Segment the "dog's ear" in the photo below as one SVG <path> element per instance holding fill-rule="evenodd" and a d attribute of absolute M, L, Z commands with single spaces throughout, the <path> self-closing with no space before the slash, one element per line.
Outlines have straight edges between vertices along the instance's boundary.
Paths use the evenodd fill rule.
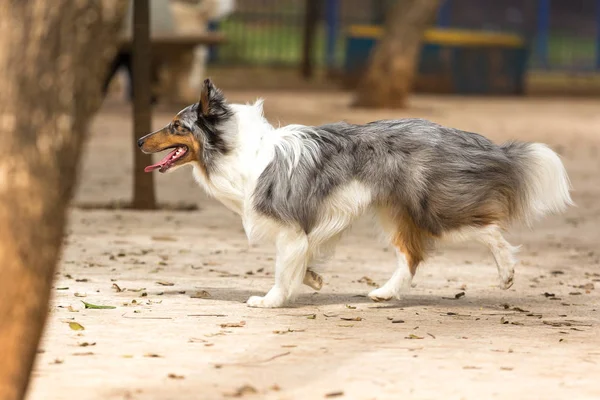
<path fill-rule="evenodd" d="M 227 110 L 226 101 L 221 91 L 214 85 L 210 79 L 206 79 L 203 84 L 200 95 L 198 107 L 198 118 L 220 117 Z"/>

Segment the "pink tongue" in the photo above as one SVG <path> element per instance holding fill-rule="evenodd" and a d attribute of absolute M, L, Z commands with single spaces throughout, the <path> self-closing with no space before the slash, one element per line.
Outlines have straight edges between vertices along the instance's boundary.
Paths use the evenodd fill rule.
<path fill-rule="evenodd" d="M 177 149 L 176 147 L 173 151 L 168 154 L 158 163 L 145 167 L 144 171 L 147 172 L 151 172 L 157 169 L 159 169 L 163 167 L 167 164 L 168 164 L 172 156 L 176 153 Z"/>

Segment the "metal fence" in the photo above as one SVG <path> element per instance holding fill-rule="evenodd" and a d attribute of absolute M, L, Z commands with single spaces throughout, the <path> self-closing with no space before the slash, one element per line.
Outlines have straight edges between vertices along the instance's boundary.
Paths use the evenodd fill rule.
<path fill-rule="evenodd" d="M 536 69 L 547 69 L 571 71 L 600 71 L 600 0 L 445 0 L 440 8 L 437 25 L 441 27 L 475 29 L 518 33 L 526 38 L 531 47 L 530 67 Z M 307 0 L 239 0 L 235 12 L 226 19 L 220 22 L 218 28 L 228 36 L 229 41 L 213 54 L 212 62 L 225 65 L 298 66 L 302 57 L 303 31 Z M 320 0 L 312 56 L 314 63 L 318 66 L 336 67 L 342 65 L 344 53 L 344 36 L 349 26 L 356 24 L 381 24 L 395 0 Z"/>

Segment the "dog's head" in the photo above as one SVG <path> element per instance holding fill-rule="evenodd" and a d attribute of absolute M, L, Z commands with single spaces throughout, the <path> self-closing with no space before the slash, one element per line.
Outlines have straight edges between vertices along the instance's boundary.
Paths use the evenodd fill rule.
<path fill-rule="evenodd" d="M 219 89 L 215 87 L 210 80 L 206 78 L 202 88 L 199 102 L 189 106 L 178 113 L 168 125 L 139 139 L 137 143 L 141 150 L 147 154 L 155 153 L 170 149 L 171 151 L 158 163 L 146 167 L 144 171 L 149 172 L 157 169 L 163 173 L 192 162 L 198 162 L 205 169 L 212 158 L 219 154 L 226 154 L 229 150 L 224 134 L 225 127 L 232 118 L 234 114 Z"/>

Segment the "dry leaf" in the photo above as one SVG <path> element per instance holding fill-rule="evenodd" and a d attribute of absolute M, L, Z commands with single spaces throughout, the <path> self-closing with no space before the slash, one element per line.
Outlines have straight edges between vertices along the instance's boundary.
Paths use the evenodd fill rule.
<path fill-rule="evenodd" d="M 85 330 L 85 329 L 82 325 L 77 322 L 71 321 L 73 322 L 69 322 L 69 325 L 70 329 L 77 331 Z"/>
<path fill-rule="evenodd" d="M 346 304 L 346 306 L 345 304 L 346 308 L 351 309 L 355 309 L 358 307 L 354 306 L 353 306 Z"/>
<path fill-rule="evenodd" d="M 376 287 L 377 285 L 377 283 L 375 282 L 370 278 L 366 276 L 363 276 L 362 278 L 357 281 L 360 283 L 366 283 L 367 285 Z"/>
<path fill-rule="evenodd" d="M 360 317 L 342 317 L 339 319 L 346 321 L 361 321 L 364 320 Z"/>
<path fill-rule="evenodd" d="M 223 394 L 227 397 L 242 397 L 246 395 L 258 393 L 257 389 L 250 385 L 246 385 L 239 387 L 234 393 L 229 393 Z"/>
<path fill-rule="evenodd" d="M 210 298 L 212 297 L 210 293 L 209 292 L 205 290 L 200 290 L 202 291 L 198 291 L 190 296 L 192 298 L 205 299 Z"/>
<path fill-rule="evenodd" d="M 284 331 L 278 330 L 274 330 L 273 333 L 276 334 L 285 334 L 295 332 L 303 332 L 306 330 L 302 329 L 292 329 L 288 328 L 288 329 Z"/>
<path fill-rule="evenodd" d="M 184 379 L 184 376 L 182 375 L 177 375 L 173 373 L 169 373 L 168 376 L 168 378 L 172 379 L 176 379 L 179 380 Z"/>
<path fill-rule="evenodd" d="M 85 307 L 85 309 L 113 309 L 117 308 L 115 306 L 97 305 L 89 303 L 82 301 Z"/>
<path fill-rule="evenodd" d="M 218 333 L 213 333 L 203 335 L 206 337 L 223 336 L 224 336 L 226 332 L 216 332 Z M 232 331 L 227 331 L 227 333 L 229 333 Z"/>
<path fill-rule="evenodd" d="M 155 241 L 177 241 L 177 239 L 171 236 L 152 236 L 151 239 Z"/>
<path fill-rule="evenodd" d="M 112 288 L 114 288 L 117 292 L 121 292 L 125 289 L 121 289 L 118 284 L 114 283 L 112 284 Z"/>
<path fill-rule="evenodd" d="M 76 292 L 75 294 L 74 292 L 74 296 L 77 297 L 85 297 L 88 295 Z"/>
<path fill-rule="evenodd" d="M 594 290 L 594 284 L 592 283 L 588 283 L 586 284 L 577 286 L 577 288 L 587 290 Z"/>
<path fill-rule="evenodd" d="M 220 327 L 223 328 L 243 327 L 244 327 L 246 323 L 245 321 L 241 321 L 238 323 L 226 323 L 220 324 Z"/>
<path fill-rule="evenodd" d="M 325 394 L 325 397 L 328 398 L 332 398 L 339 397 L 344 395 L 344 392 L 342 391 L 335 391 L 337 392 L 332 392 Z"/>
<path fill-rule="evenodd" d="M 163 286 L 174 286 L 174 283 L 170 282 L 162 281 L 157 281 L 156 283 Z"/>
<path fill-rule="evenodd" d="M 153 353 L 148 353 L 144 354 L 144 357 L 153 358 L 161 358 L 161 356 L 157 354 Z"/>
<path fill-rule="evenodd" d="M 409 334 L 405 339 L 424 339 L 424 337 L 421 337 L 413 334 Z"/>
<path fill-rule="evenodd" d="M 77 353 L 73 353 L 72 355 L 77 356 L 85 356 L 94 355 L 94 353 L 92 352 L 75 352 Z"/>

